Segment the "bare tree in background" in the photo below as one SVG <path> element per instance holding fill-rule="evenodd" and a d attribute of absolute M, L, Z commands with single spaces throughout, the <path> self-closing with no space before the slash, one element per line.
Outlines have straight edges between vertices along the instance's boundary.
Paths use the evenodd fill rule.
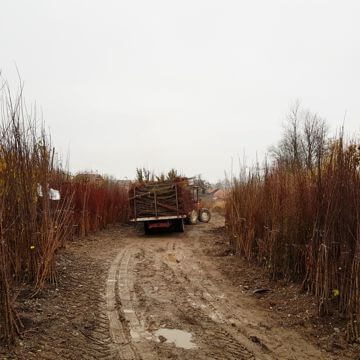
<path fill-rule="evenodd" d="M 300 111 L 300 103 L 297 101 L 291 108 L 286 120 L 283 126 L 283 133 L 278 145 L 270 148 L 270 153 L 275 159 L 277 161 L 286 165 L 301 165 L 301 158 L 300 154 L 301 148 L 300 125 L 299 113 Z"/>
<path fill-rule="evenodd" d="M 328 132 L 328 127 L 324 119 L 320 118 L 317 114 L 314 114 L 309 111 L 305 111 L 303 114 L 303 128 L 301 140 L 301 144 L 302 150 L 305 166 L 309 169 L 313 169 L 317 163 L 319 158 L 320 160 L 325 150 L 325 145 Z"/>
<path fill-rule="evenodd" d="M 305 167 L 311 170 L 317 165 L 325 150 L 328 131 L 327 125 L 324 119 L 320 118 L 317 114 L 301 108 L 298 100 L 291 108 L 283 127 L 283 134 L 278 146 L 274 146 L 269 149 L 270 155 L 279 163 L 288 167 Z"/>

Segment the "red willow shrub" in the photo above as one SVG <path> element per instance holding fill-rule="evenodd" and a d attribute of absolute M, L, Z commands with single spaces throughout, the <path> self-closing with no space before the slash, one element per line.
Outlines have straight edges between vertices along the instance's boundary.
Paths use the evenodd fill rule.
<path fill-rule="evenodd" d="M 0 337 L 4 337 L 7 342 L 11 342 L 21 326 L 21 322 L 17 319 L 14 307 L 14 297 L 13 288 L 16 282 L 25 281 L 32 284 L 35 289 L 42 287 L 46 280 L 55 280 L 55 252 L 61 242 L 61 237 L 66 236 L 66 231 L 64 227 L 69 220 L 69 200 L 53 206 L 47 193 L 51 174 L 55 171 L 53 162 L 54 154 L 47 136 L 43 130 L 38 128 L 36 121 L 27 114 L 21 93 L 13 100 L 8 89 L 5 85 L 1 95 L 0 158 L 0 326 Z"/>
<path fill-rule="evenodd" d="M 330 145 L 328 150 L 321 155 L 317 167 L 310 169 L 300 166 L 289 167 L 277 162 L 263 171 L 258 170 L 234 180 L 226 201 L 226 223 L 233 247 L 236 252 L 268 268 L 271 278 L 275 279 L 282 278 L 294 281 L 302 282 L 304 289 L 313 293 L 318 299 L 320 316 L 336 309 L 349 320 L 347 334 L 349 340 L 359 338 L 360 310 L 360 288 L 359 284 L 360 266 L 360 148 L 352 144 L 345 146 L 341 137 Z"/>
<path fill-rule="evenodd" d="M 71 179 L 66 181 L 59 185 L 60 192 L 66 194 L 72 194 L 72 202 L 71 209 L 73 213 L 72 218 L 75 235 L 84 236 L 91 232 L 97 231 L 103 229 L 109 224 L 120 222 L 125 223 L 128 219 L 128 202 L 127 189 L 124 185 L 120 184 L 115 180 L 105 179 L 99 175 L 85 174 L 81 174 L 81 176 L 78 175 Z"/>

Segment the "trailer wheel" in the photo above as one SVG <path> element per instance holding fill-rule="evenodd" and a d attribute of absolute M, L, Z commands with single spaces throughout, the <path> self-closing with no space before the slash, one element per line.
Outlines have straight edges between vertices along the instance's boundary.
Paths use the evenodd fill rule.
<path fill-rule="evenodd" d="M 176 232 L 182 232 L 180 233 L 184 232 L 185 227 L 184 226 L 184 220 L 182 219 L 178 219 L 175 224 L 174 229 Z"/>
<path fill-rule="evenodd" d="M 197 224 L 198 218 L 198 214 L 197 210 L 192 210 L 189 215 L 187 219 L 189 224 L 193 225 Z"/>
<path fill-rule="evenodd" d="M 149 235 L 151 234 L 151 230 L 150 230 L 148 225 L 150 225 L 146 222 L 144 222 L 144 231 L 145 235 Z"/>
<path fill-rule="evenodd" d="M 200 209 L 199 214 L 199 220 L 202 222 L 207 223 L 209 222 L 211 218 L 211 214 L 209 210 L 207 209 Z"/>

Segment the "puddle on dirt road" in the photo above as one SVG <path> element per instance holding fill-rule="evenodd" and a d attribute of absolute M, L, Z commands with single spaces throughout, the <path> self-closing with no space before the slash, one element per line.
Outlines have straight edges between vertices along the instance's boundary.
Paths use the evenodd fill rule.
<path fill-rule="evenodd" d="M 167 254 L 167 259 L 172 262 L 177 262 L 177 260 L 175 254 L 169 253 L 171 254 Z"/>
<path fill-rule="evenodd" d="M 176 347 L 180 347 L 186 349 L 192 349 L 197 347 L 196 344 L 191 341 L 192 335 L 191 333 L 182 330 L 174 329 L 161 328 L 154 333 L 158 337 L 163 337 L 165 338 L 167 343 L 174 343 Z"/>

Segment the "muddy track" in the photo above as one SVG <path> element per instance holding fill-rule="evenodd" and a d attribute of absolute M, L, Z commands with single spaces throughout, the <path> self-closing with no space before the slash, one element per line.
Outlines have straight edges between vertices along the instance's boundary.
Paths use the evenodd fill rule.
<path fill-rule="evenodd" d="M 245 299 L 231 288 L 202 253 L 199 238 L 208 235 L 203 232 L 220 224 L 204 224 L 187 228 L 185 234 L 173 234 L 146 237 L 133 235 L 128 241 L 129 245 L 120 250 L 110 267 L 108 275 L 106 296 L 111 338 L 117 349 L 119 359 L 142 359 L 146 360 L 167 358 L 182 359 L 290 359 L 320 359 L 325 358 L 320 350 L 311 345 L 296 332 L 282 328 L 252 303 L 253 299 Z M 183 348 L 181 344 L 176 345 L 155 333 L 162 328 L 183 330 L 192 336 L 193 348 Z"/>
<path fill-rule="evenodd" d="M 119 226 L 76 242 L 59 256 L 58 262 L 59 278 L 58 284 L 51 286 L 38 297 L 19 296 L 19 311 L 27 327 L 16 347 L 9 352 L 0 348 L 0 358 L 13 359 L 67 359 L 71 360 L 88 359 L 154 360 L 160 359 L 203 360 L 247 360 L 251 359 L 268 360 L 290 360 L 331 359 L 330 355 L 307 342 L 299 333 L 283 327 L 263 308 L 259 306 L 257 300 L 239 291 L 224 274 L 219 272 L 217 258 L 207 253 L 216 240 L 216 235 L 211 230 L 223 225 L 223 219 L 215 217 L 211 223 L 187 226 L 184 234 L 174 233 L 148 236 L 138 233 L 131 227 Z"/>

